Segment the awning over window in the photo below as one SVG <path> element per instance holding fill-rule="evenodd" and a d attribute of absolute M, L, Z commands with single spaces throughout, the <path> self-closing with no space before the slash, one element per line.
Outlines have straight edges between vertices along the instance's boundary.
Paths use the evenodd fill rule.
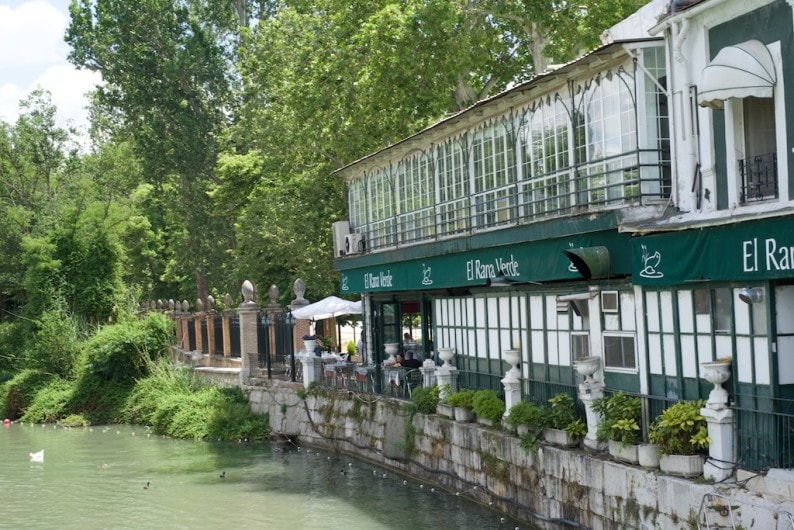
<path fill-rule="evenodd" d="M 776 79 L 775 66 L 770 52 L 764 44 L 756 40 L 752 40 L 739 44 L 728 46 L 720 50 L 717 55 L 703 71 L 702 78 L 698 94 L 698 102 L 701 106 L 719 109 L 723 109 L 723 102 L 728 98 L 765 97 L 772 97 Z"/>

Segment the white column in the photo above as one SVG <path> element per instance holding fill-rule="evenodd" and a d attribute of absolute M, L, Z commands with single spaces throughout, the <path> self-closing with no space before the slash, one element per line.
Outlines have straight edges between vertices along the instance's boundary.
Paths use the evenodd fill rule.
<path fill-rule="evenodd" d="M 449 347 L 445 348 L 438 348 L 437 352 L 438 356 L 444 363 L 436 369 L 436 377 L 437 383 L 440 387 L 440 401 L 445 403 L 447 394 L 457 392 L 457 381 L 458 369 L 451 364 L 451 361 L 454 357 L 454 348 Z"/>
<path fill-rule="evenodd" d="M 312 382 L 321 382 L 322 364 L 322 358 L 317 356 L 311 352 L 303 352 L 295 355 L 295 358 L 301 363 L 303 374 L 303 381 L 304 387 L 308 389 Z"/>
<path fill-rule="evenodd" d="M 604 383 L 600 381 L 584 382 L 579 384 L 579 398 L 582 402 L 585 408 L 587 423 L 587 433 L 583 441 L 584 445 L 588 448 L 599 451 L 605 450 L 607 446 L 606 442 L 599 441 L 596 434 L 598 426 L 602 419 L 601 415 L 593 410 L 593 402 L 603 396 Z"/>
<path fill-rule="evenodd" d="M 521 401 L 521 372 L 518 366 L 520 363 L 520 349 L 509 349 L 504 351 L 503 358 L 510 366 L 501 382 L 503 385 L 505 393 L 505 409 L 504 418 L 506 418 L 512 406 Z"/>
<path fill-rule="evenodd" d="M 710 393 L 706 406 L 699 411 L 707 422 L 708 434 L 711 441 L 709 448 L 709 457 L 703 465 L 704 478 L 720 481 L 729 477 L 733 474 L 734 450 L 733 444 L 734 436 L 734 413 L 728 406 L 728 392 L 721 386 L 730 377 L 731 363 L 722 361 L 701 363 L 703 377 L 714 385 L 714 389 Z"/>
<path fill-rule="evenodd" d="M 430 388 L 436 384 L 435 378 L 435 374 L 436 366 L 433 360 L 428 358 L 423 363 L 422 367 L 419 368 L 422 375 L 422 386 L 425 388 Z"/>

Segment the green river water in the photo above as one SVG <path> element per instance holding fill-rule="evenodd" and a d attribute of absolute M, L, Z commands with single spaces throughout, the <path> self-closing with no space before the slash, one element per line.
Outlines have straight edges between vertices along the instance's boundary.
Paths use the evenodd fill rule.
<path fill-rule="evenodd" d="M 445 492 L 358 460 L 306 448 L 285 450 L 270 444 L 205 443 L 170 439 L 151 434 L 145 427 L 116 426 L 84 428 L 70 428 L 15 423 L 0 429 L 0 528 L 17 529 L 149 529 L 258 528 L 279 530 L 326 529 L 363 530 L 386 529 L 528 529 L 499 513 L 465 499 L 456 492 Z M 29 455 L 44 449 L 44 462 L 32 462 Z"/>

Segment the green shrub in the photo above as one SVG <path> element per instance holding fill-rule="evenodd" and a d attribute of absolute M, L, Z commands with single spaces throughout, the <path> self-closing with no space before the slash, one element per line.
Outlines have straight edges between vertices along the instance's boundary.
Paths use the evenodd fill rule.
<path fill-rule="evenodd" d="M 457 392 L 452 393 L 447 396 L 446 401 L 447 404 L 452 407 L 459 407 L 469 409 L 473 409 L 473 399 L 476 391 L 469 389 L 462 389 Z"/>
<path fill-rule="evenodd" d="M 575 437 L 584 435 L 587 431 L 586 424 L 580 416 L 574 400 L 569 394 L 563 393 L 559 393 L 548 400 L 551 406 L 549 416 L 549 426 L 556 429 L 564 430 L 571 436 Z"/>
<path fill-rule="evenodd" d="M 107 380 L 130 382 L 148 374 L 150 362 L 163 356 L 173 340 L 173 323 L 163 315 L 158 313 L 150 313 L 144 320 L 131 320 L 103 327 L 85 345 L 85 368 Z"/>
<path fill-rule="evenodd" d="M 428 388 L 424 387 L 417 387 L 412 392 L 412 403 L 415 411 L 425 414 L 435 414 L 439 401 L 439 392 L 440 390 L 438 386 L 433 386 Z"/>
<path fill-rule="evenodd" d="M 38 389 L 32 401 L 20 419 L 25 422 L 36 423 L 53 423 L 66 416 L 67 405 L 73 390 L 72 383 L 58 377 L 53 377 L 48 381 L 46 385 Z"/>
<path fill-rule="evenodd" d="M 24 343 L 22 326 L 17 321 L 10 321 L 8 322 L 0 322 L 0 383 L 12 377 L 18 366 L 23 354 Z"/>
<path fill-rule="evenodd" d="M 512 406 L 508 412 L 506 420 L 507 424 L 515 428 L 520 425 L 534 425 L 540 427 L 545 426 L 548 420 L 548 415 L 549 409 L 526 400 L 522 400 Z"/>
<path fill-rule="evenodd" d="M 649 432 L 649 438 L 650 442 L 658 445 L 662 454 L 690 455 L 701 449 L 708 448 L 711 441 L 708 435 L 706 419 L 700 414 L 700 410 L 705 404 L 705 400 L 685 401 L 676 403 L 666 409 L 659 415 L 651 426 Z"/>
<path fill-rule="evenodd" d="M 33 326 L 35 330 L 33 334 L 26 343 L 24 358 L 26 367 L 41 372 L 65 378 L 70 378 L 74 376 L 80 351 L 80 346 L 85 337 L 82 326 L 74 316 L 68 314 L 60 309 L 56 308 L 47 311 L 38 318 Z"/>
<path fill-rule="evenodd" d="M 173 368 L 163 361 L 152 366 L 151 373 L 147 378 L 140 380 L 127 399 L 124 417 L 126 422 L 150 425 L 154 432 L 180 438 L 251 441 L 268 439 L 270 435 L 268 415 L 259 415 L 252 412 L 246 396 L 240 388 L 220 388 L 202 384 L 190 370 Z"/>
<path fill-rule="evenodd" d="M 506 407 L 505 403 L 496 391 L 492 390 L 480 390 L 475 393 L 472 402 L 472 408 L 479 418 L 489 420 L 497 424 L 500 422 L 504 414 Z"/>
<path fill-rule="evenodd" d="M 20 372 L 10 380 L 5 382 L 0 389 L 0 408 L 3 418 L 16 419 L 20 418 L 28 407 L 33 401 L 39 389 L 44 388 L 53 377 L 35 370 L 28 369 Z"/>
<path fill-rule="evenodd" d="M 356 355 L 356 347 L 354 342 L 350 340 L 347 344 L 346 349 L 348 355 L 351 356 Z"/>
<path fill-rule="evenodd" d="M 593 403 L 593 410 L 603 416 L 597 428 L 597 438 L 602 441 L 613 440 L 625 445 L 639 443 L 641 435 L 639 424 L 641 417 L 641 400 L 637 397 L 629 396 L 623 392 L 617 392 L 608 397 L 606 396 L 596 399 Z"/>
<path fill-rule="evenodd" d="M 90 425 L 88 419 L 81 415 L 77 414 L 72 414 L 62 419 L 59 423 L 64 426 L 71 427 L 85 427 Z"/>
<path fill-rule="evenodd" d="M 73 392 L 67 408 L 68 413 L 81 414 L 87 417 L 92 424 L 106 424 L 123 422 L 123 409 L 128 396 L 134 387 L 134 381 L 120 381 L 106 380 L 99 375 L 88 371 L 83 371 L 74 384 Z"/>

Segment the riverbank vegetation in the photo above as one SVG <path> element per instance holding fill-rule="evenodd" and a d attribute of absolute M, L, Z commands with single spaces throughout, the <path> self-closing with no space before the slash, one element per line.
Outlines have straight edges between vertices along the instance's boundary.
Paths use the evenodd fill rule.
<path fill-rule="evenodd" d="M 103 326 L 94 333 L 81 338 L 79 332 L 69 336 L 71 341 L 51 350 L 37 343 L 31 347 L 28 366 L 0 386 L 0 417 L 35 423 L 60 423 L 71 426 L 92 424 L 127 423 L 147 425 L 156 433 L 175 437 L 210 440 L 260 441 L 270 436 L 268 417 L 252 413 L 246 395 L 239 389 L 221 389 L 202 383 L 191 370 L 174 366 L 167 355 L 173 336 L 173 323 L 162 314 L 152 313 L 141 319 L 130 317 L 121 322 Z M 66 317 L 58 327 L 71 329 L 77 327 Z M 56 335 L 46 342 L 51 348 L 53 340 L 62 338 Z"/>

